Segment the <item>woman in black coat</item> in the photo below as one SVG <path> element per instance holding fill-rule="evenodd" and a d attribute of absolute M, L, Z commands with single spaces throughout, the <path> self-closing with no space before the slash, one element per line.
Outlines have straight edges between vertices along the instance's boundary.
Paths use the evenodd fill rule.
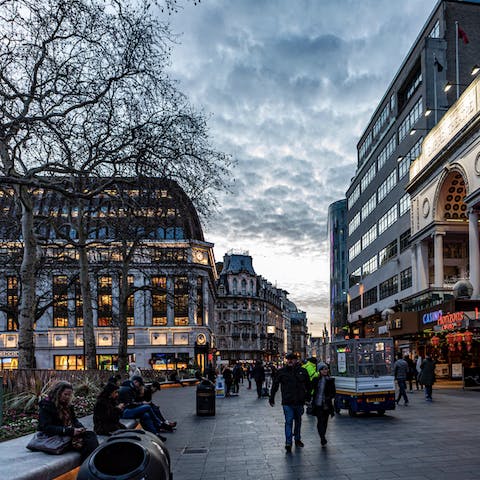
<path fill-rule="evenodd" d="M 107 383 L 106 385 L 98 397 L 94 409 L 93 417 L 94 425 L 94 431 L 100 435 L 110 435 L 115 431 L 121 429 L 125 429 L 125 427 L 120 421 L 124 405 L 118 403 L 118 394 L 119 386 L 113 383 Z"/>
<path fill-rule="evenodd" d="M 73 388 L 71 384 L 67 382 L 61 381 L 54 385 L 46 398 L 40 401 L 39 406 L 39 419 L 38 430 L 50 436 L 56 435 L 60 435 L 72 437 L 72 448 L 80 452 L 83 460 L 98 446 L 98 441 L 94 432 L 87 431 L 79 421 L 76 416 L 71 402 L 73 395 Z"/>
<path fill-rule="evenodd" d="M 317 418 L 317 429 L 320 436 L 322 446 L 327 445 L 326 432 L 328 424 L 328 420 L 330 416 L 334 417 L 334 408 L 333 403 L 336 392 L 335 383 L 334 379 L 329 376 L 328 366 L 323 362 L 319 362 L 317 366 L 319 376 L 312 380 L 313 388 L 312 409 L 314 414 Z"/>

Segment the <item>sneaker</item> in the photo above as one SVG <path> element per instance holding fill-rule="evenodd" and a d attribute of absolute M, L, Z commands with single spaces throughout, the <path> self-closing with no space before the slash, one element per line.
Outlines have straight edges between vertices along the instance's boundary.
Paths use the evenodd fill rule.
<path fill-rule="evenodd" d="M 296 440 L 295 442 L 295 446 L 298 447 L 304 447 L 304 443 L 300 440 Z"/>
<path fill-rule="evenodd" d="M 290 445 L 285 445 L 286 454 L 287 453 L 291 453 L 292 451 L 292 446 Z"/>
<path fill-rule="evenodd" d="M 324 446 L 327 444 L 327 440 L 326 438 L 322 438 L 321 441 L 321 445 Z"/>

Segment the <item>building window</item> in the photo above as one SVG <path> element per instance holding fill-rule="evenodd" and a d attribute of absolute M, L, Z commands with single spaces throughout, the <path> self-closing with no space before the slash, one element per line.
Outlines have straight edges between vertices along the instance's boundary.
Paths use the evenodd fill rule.
<path fill-rule="evenodd" d="M 188 325 L 189 285 L 188 277 L 175 277 L 174 284 L 174 326 L 183 326 Z"/>
<path fill-rule="evenodd" d="M 387 263 L 389 260 L 397 255 L 397 240 L 394 240 L 383 249 L 379 251 L 379 263 L 381 266 Z"/>
<path fill-rule="evenodd" d="M 78 277 L 76 277 L 74 283 L 75 305 L 75 327 L 83 327 L 83 299 L 81 289 L 80 282 Z"/>
<path fill-rule="evenodd" d="M 203 286 L 202 277 L 197 277 L 197 292 L 196 311 L 196 315 L 197 325 L 204 325 L 204 317 L 203 313 L 204 308 L 203 295 Z"/>
<path fill-rule="evenodd" d="M 377 158 L 377 171 L 381 171 L 379 170 L 385 165 L 386 161 L 390 158 L 394 151 L 396 147 L 396 139 L 395 134 L 388 142 L 380 153 Z"/>
<path fill-rule="evenodd" d="M 349 287 L 351 287 L 354 285 L 355 285 L 360 282 L 362 273 L 362 271 L 361 267 L 359 268 L 350 274 L 349 279 Z"/>
<path fill-rule="evenodd" d="M 400 235 L 400 252 L 401 252 L 405 251 L 408 247 L 409 246 L 410 234 L 410 229 L 409 229 Z"/>
<path fill-rule="evenodd" d="M 420 155 L 421 151 L 421 145 L 424 137 L 420 137 L 419 139 L 399 163 L 398 170 L 399 180 L 405 176 L 409 171 L 410 166 L 412 161 L 413 161 Z"/>
<path fill-rule="evenodd" d="M 440 23 L 438 19 L 430 32 L 428 36 L 431 38 L 440 38 Z"/>
<path fill-rule="evenodd" d="M 361 213 L 361 219 L 363 222 L 374 209 L 375 209 L 376 205 L 376 193 L 374 193 L 364 205 L 362 208 Z"/>
<path fill-rule="evenodd" d="M 54 370 L 82 370 L 85 368 L 84 359 L 84 355 L 54 355 Z"/>
<path fill-rule="evenodd" d="M 68 280 L 67 276 L 64 275 L 60 276 L 53 276 L 53 327 L 59 327 L 64 328 L 68 327 Z"/>
<path fill-rule="evenodd" d="M 375 223 L 362 237 L 362 249 L 364 249 L 374 241 L 377 237 L 377 227 Z"/>
<path fill-rule="evenodd" d="M 238 282 L 236 278 L 234 278 L 233 281 L 233 292 L 231 292 L 235 295 L 237 294 L 238 288 Z"/>
<path fill-rule="evenodd" d="M 361 216 L 359 211 L 353 218 L 350 222 L 348 228 L 349 235 L 350 235 L 359 227 L 360 223 Z"/>
<path fill-rule="evenodd" d="M 375 176 L 376 170 L 376 166 L 374 162 L 369 169 L 367 171 L 363 177 L 361 181 L 361 191 L 364 192 Z"/>
<path fill-rule="evenodd" d="M 189 345 L 189 334 L 187 333 L 182 333 L 184 332 L 180 333 L 174 333 L 173 336 L 173 344 L 176 345 Z"/>
<path fill-rule="evenodd" d="M 359 164 L 363 164 L 362 163 L 367 154 L 370 149 L 372 142 L 372 132 L 370 131 L 367 135 L 364 141 L 360 147 L 359 150 Z"/>
<path fill-rule="evenodd" d="M 349 250 L 349 261 L 350 261 L 358 255 L 361 251 L 361 240 L 358 240 Z"/>
<path fill-rule="evenodd" d="M 101 276 L 98 280 L 97 294 L 98 302 L 98 327 L 108 327 L 112 326 L 112 276 Z"/>
<path fill-rule="evenodd" d="M 378 269 L 378 262 L 377 255 L 376 255 L 363 264 L 362 269 L 362 274 L 364 277 L 372 273 Z"/>
<path fill-rule="evenodd" d="M 348 196 L 348 209 L 352 209 L 350 208 L 355 204 L 358 199 L 360 195 L 360 185 L 357 185 L 351 194 L 349 198 Z"/>
<path fill-rule="evenodd" d="M 361 308 L 361 297 L 359 296 L 350 301 L 350 313 L 353 313 L 360 310 Z"/>
<path fill-rule="evenodd" d="M 371 305 L 377 302 L 377 287 L 375 287 L 365 292 L 363 296 L 363 303 L 364 307 L 370 306 Z"/>
<path fill-rule="evenodd" d="M 18 331 L 18 280 L 16 276 L 8 276 L 7 279 L 7 331 Z"/>
<path fill-rule="evenodd" d="M 402 196 L 400 200 L 399 205 L 400 216 L 404 215 L 406 213 L 410 210 L 410 197 L 408 193 L 403 196 Z"/>
<path fill-rule="evenodd" d="M 400 286 L 401 290 L 404 290 L 411 287 L 412 285 L 412 268 L 410 267 L 400 272 Z"/>
<path fill-rule="evenodd" d="M 398 216 L 397 209 L 397 205 L 395 204 L 390 210 L 386 212 L 386 214 L 381 217 L 378 223 L 378 235 L 380 235 L 384 232 L 392 225 L 397 221 Z"/>
<path fill-rule="evenodd" d="M 396 169 L 394 169 L 380 186 L 378 189 L 377 196 L 379 204 L 395 186 L 397 182 L 396 177 Z"/>
<path fill-rule="evenodd" d="M 129 295 L 127 299 L 126 312 L 126 322 L 128 326 L 134 326 L 135 323 L 134 318 L 135 301 L 134 284 L 134 278 L 132 275 L 128 275 L 128 289 Z"/>
<path fill-rule="evenodd" d="M 166 277 L 162 276 L 155 276 L 151 278 L 152 288 L 151 294 L 152 300 L 152 326 L 167 326 L 167 287 L 166 285 L 167 281 Z"/>
<path fill-rule="evenodd" d="M 151 336 L 151 341 L 152 345 L 167 345 L 167 333 L 153 332 Z"/>
<path fill-rule="evenodd" d="M 384 299 L 397 293 L 398 293 L 398 276 L 396 275 L 379 284 L 379 292 L 380 300 Z"/>
<path fill-rule="evenodd" d="M 373 129 L 373 137 L 377 137 L 381 131 L 382 131 L 388 120 L 390 115 L 390 107 L 388 102 L 387 104 L 383 109 L 378 118 L 374 124 Z"/>
<path fill-rule="evenodd" d="M 411 130 L 414 125 L 422 114 L 423 110 L 423 101 L 421 97 L 417 102 L 400 125 L 398 130 L 399 144 Z"/>

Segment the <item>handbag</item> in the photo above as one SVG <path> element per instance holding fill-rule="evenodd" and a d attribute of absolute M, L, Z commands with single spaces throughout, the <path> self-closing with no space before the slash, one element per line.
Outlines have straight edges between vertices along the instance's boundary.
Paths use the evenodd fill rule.
<path fill-rule="evenodd" d="M 59 435 L 55 435 L 49 436 L 42 432 L 36 432 L 25 448 L 34 451 L 41 451 L 49 454 L 58 455 L 64 453 L 71 445 L 72 437 L 68 436 Z"/>

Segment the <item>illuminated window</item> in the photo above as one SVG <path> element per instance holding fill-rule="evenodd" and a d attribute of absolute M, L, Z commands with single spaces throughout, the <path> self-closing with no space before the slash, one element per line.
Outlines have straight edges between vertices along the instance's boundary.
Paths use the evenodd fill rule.
<path fill-rule="evenodd" d="M 188 315 L 189 285 L 187 277 L 175 277 L 174 284 L 174 325 L 181 326 L 188 325 Z"/>
<path fill-rule="evenodd" d="M 109 276 L 101 276 L 98 280 L 97 296 L 98 300 L 98 326 L 103 327 L 112 326 L 112 278 Z"/>
<path fill-rule="evenodd" d="M 60 335 L 56 334 L 54 334 L 52 339 L 52 343 L 54 347 L 67 347 L 68 345 L 68 335 L 64 334 Z"/>
<path fill-rule="evenodd" d="M 197 292 L 196 311 L 197 325 L 204 325 L 203 308 L 204 308 L 203 297 L 203 288 L 202 277 L 198 277 L 197 280 Z"/>
<path fill-rule="evenodd" d="M 154 332 L 151 337 L 151 344 L 154 345 L 167 345 L 167 335 L 166 333 Z"/>
<path fill-rule="evenodd" d="M 152 325 L 157 326 L 167 326 L 167 300 L 166 277 L 152 277 Z"/>
<path fill-rule="evenodd" d="M 74 281 L 75 301 L 75 323 L 76 327 L 83 327 L 83 302 L 80 283 L 78 276 Z"/>
<path fill-rule="evenodd" d="M 7 331 L 18 331 L 18 281 L 17 277 L 13 276 L 7 276 L 7 305 L 8 309 L 7 314 Z"/>
<path fill-rule="evenodd" d="M 68 327 L 68 280 L 67 276 L 64 275 L 60 276 L 53 276 L 53 326 L 63 328 Z"/>
<path fill-rule="evenodd" d="M 83 355 L 54 355 L 54 370 L 84 370 L 84 359 Z"/>
<path fill-rule="evenodd" d="M 134 292 L 134 278 L 131 274 L 128 277 L 128 284 L 129 292 L 131 292 L 127 300 L 126 315 L 126 322 L 128 326 L 134 326 L 135 321 L 134 320 L 134 301 L 135 297 Z"/>

